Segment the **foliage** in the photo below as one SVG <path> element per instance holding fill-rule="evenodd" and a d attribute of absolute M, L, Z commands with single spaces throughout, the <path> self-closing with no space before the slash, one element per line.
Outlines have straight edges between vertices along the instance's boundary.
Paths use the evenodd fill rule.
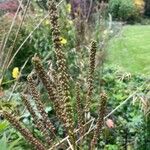
<path fill-rule="evenodd" d="M 133 21 L 137 19 L 138 19 L 139 15 L 139 13 L 134 3 L 134 1 L 130 0 L 110 0 L 109 3 L 109 11 L 112 15 L 114 19 L 122 21 Z"/>
<path fill-rule="evenodd" d="M 148 129 L 147 125 L 148 121 L 146 121 L 146 115 L 145 118 L 141 112 L 142 110 L 142 105 L 139 105 L 140 101 L 140 96 L 144 97 L 147 96 L 144 100 L 148 100 L 148 104 L 150 102 L 148 98 L 148 93 L 150 87 L 146 84 L 149 82 L 149 78 L 139 75 L 135 75 L 128 73 L 127 73 L 122 70 L 118 68 L 110 67 L 110 66 L 105 68 L 103 73 L 104 73 L 101 83 L 104 87 L 108 94 L 109 99 L 108 100 L 108 109 L 107 113 L 111 112 L 111 110 L 115 109 L 121 103 L 125 100 L 139 87 L 139 90 L 135 96 L 134 96 L 118 109 L 110 116 L 108 118 L 113 120 L 115 127 L 111 128 L 106 127 L 103 131 L 103 136 L 100 137 L 102 141 L 99 148 L 101 149 L 105 147 L 105 149 L 122 149 L 126 146 L 128 145 L 131 149 L 140 150 L 138 149 L 144 150 L 149 143 L 148 142 L 145 144 L 146 140 L 148 137 L 147 133 L 150 133 L 145 131 L 149 130 Z M 96 102 L 92 104 L 93 110 L 93 114 L 95 110 L 96 105 L 97 106 Z M 144 108 L 148 111 L 149 104 Z M 136 98 L 136 103 L 135 101 Z"/>
<path fill-rule="evenodd" d="M 99 143 L 99 148 L 110 149 L 110 150 L 115 149 L 120 149 L 127 145 L 132 149 L 139 150 L 137 149 L 145 150 L 147 145 L 150 144 L 146 140 L 148 137 L 146 130 L 148 131 L 146 116 L 142 112 L 142 106 L 140 101 L 140 97 L 146 95 L 148 91 L 148 85 L 146 84 L 143 86 L 141 86 L 149 80 L 145 77 L 140 75 L 132 75 L 121 70 L 117 68 L 111 67 L 105 67 L 103 73 L 103 77 L 101 83 L 107 92 L 109 97 L 108 102 L 107 114 L 115 108 L 122 102 L 139 87 L 141 88 L 136 95 L 109 117 L 109 119 L 113 120 L 114 124 L 114 128 L 108 128 L 106 125 L 103 130 L 103 134 L 101 135 L 101 139 Z M 5 143 L 7 147 L 11 147 L 11 142 L 16 142 L 17 143 L 16 150 L 20 149 L 24 149 L 29 145 L 25 142 L 20 134 L 10 127 L 7 121 L 1 121 L 0 127 L 0 131 L 1 135 L 3 135 L 3 133 L 7 133 L 5 139 L 7 139 L 3 144 Z M 22 120 L 28 127 L 32 128 L 33 134 L 39 134 L 39 130 L 33 127 L 33 123 L 30 115 L 26 110 L 22 116 L 21 115 Z M 97 116 L 96 114 L 98 105 L 97 101 L 98 93 L 94 94 L 92 106 L 92 116 Z M 57 128 L 57 133 L 60 137 L 64 137 L 64 131 L 62 127 L 59 122 L 55 119 L 53 123 L 54 123 Z M 47 110 L 50 118 L 55 118 L 54 111 L 51 107 L 47 107 L 51 105 L 46 103 L 46 112 Z M 75 101 L 75 95 L 71 98 Z M 96 81 L 94 86 L 98 86 Z M 15 101 L 15 97 L 10 101 Z M 0 136 L 3 138 L 0 140 L 4 140 L 4 136 Z M 125 138 L 128 142 L 126 143 Z M 9 139 L 10 142 L 8 142 L 8 138 Z M 16 106 L 14 108 L 12 107 L 13 110 Z M 136 98 L 136 103 L 135 101 Z"/>
<path fill-rule="evenodd" d="M 150 17 L 150 1 L 149 0 L 145 0 L 145 15 L 146 15 Z"/>
<path fill-rule="evenodd" d="M 20 72 L 20 67 L 28 57 L 34 56 L 32 60 L 34 68 L 33 71 L 30 63 L 25 68 L 27 73 L 32 71 L 28 77 L 28 85 L 24 82 L 19 82 L 16 88 L 6 90 L 0 89 L 2 91 L 0 105 L 0 110 L 3 110 L 3 114 L 0 118 L 0 146 L 4 149 L 14 149 L 15 150 L 34 149 L 29 143 L 25 141 L 22 135 L 35 146 L 41 146 L 39 142 L 46 147 L 50 147 L 51 142 L 55 143 L 62 139 L 68 135 L 72 145 L 76 148 L 74 142 L 75 138 L 80 138 L 88 128 L 82 129 L 84 124 L 89 118 L 89 110 L 92 116 L 95 120 L 94 124 L 99 127 L 88 135 L 82 142 L 77 145 L 84 149 L 89 149 L 89 144 L 92 139 L 92 146 L 96 145 L 98 149 L 105 149 L 114 150 L 128 148 L 138 150 L 146 150 L 145 142 L 149 144 L 146 139 L 150 134 L 145 132 L 147 128 L 149 109 L 148 93 L 149 89 L 147 83 L 149 79 L 140 75 L 132 75 L 121 70 L 103 65 L 105 53 L 104 51 L 106 42 L 110 38 L 109 35 L 112 32 L 111 27 L 107 30 L 107 26 L 100 17 L 95 14 L 93 23 L 87 25 L 86 36 L 82 36 L 83 32 L 77 32 L 80 18 L 71 19 L 68 13 L 66 3 L 60 10 L 60 16 L 59 23 L 61 23 L 60 32 L 57 20 L 56 4 L 51 1 L 49 10 L 50 18 L 43 21 L 39 28 L 35 31 L 16 56 L 12 65 L 14 69 L 12 73 L 17 80 Z M 31 16 L 32 20 L 28 18 L 27 23 L 21 31 L 21 35 L 18 40 L 14 52 L 27 35 L 32 32 L 34 24 L 38 23 L 43 17 L 45 12 Z M 126 102 L 107 118 L 102 122 L 106 111 L 106 115 L 108 114 L 124 101 Z M 101 47 L 97 48 L 95 40 L 92 45 L 89 49 L 89 42 L 93 36 Z M 81 127 L 81 131 L 78 135 L 73 133 L 73 130 Z M 136 91 L 138 86 L 138 92 L 127 101 L 128 96 Z M 101 50 L 97 52 L 98 57 L 95 58 L 96 49 Z M 108 100 L 107 109 L 105 109 L 106 98 Z M 76 40 L 80 40 L 79 45 L 77 46 Z M 60 148 L 66 148 L 64 143 Z M 10 125 L 3 117 L 10 121 Z M 89 57 L 88 50 L 90 50 L 90 62 Z M 38 54 L 42 59 L 42 60 L 37 57 Z M 12 125 L 17 129 L 13 130 Z M 97 67 L 95 71 L 95 61 Z M 99 132 L 103 133 L 99 137 Z M 98 25 L 100 20 L 101 26 Z M 102 91 L 106 91 L 107 95 Z M 79 86 L 77 91 L 76 86 Z M 94 139 L 99 139 L 98 142 Z M 85 19 L 83 22 L 87 23 Z M 83 115 L 85 112 L 85 118 Z"/>
<path fill-rule="evenodd" d="M 105 20 L 100 21 L 99 18 L 103 16 L 97 16 L 98 13 L 94 14 L 92 18 L 93 18 L 92 24 L 86 23 L 86 19 L 83 26 L 85 34 L 86 32 L 86 37 L 82 31 L 78 31 L 80 30 L 80 26 L 81 18 L 77 17 L 73 19 L 71 17 L 70 12 L 68 12 L 68 5 L 64 2 L 60 8 L 59 6 L 60 16 L 59 21 L 61 24 L 61 32 L 62 38 L 66 40 L 66 43 L 62 45 L 67 54 L 68 59 L 67 62 L 68 63 L 70 68 L 70 72 L 75 76 L 77 75 L 72 72 L 79 72 L 79 69 L 75 63 L 79 63 L 74 61 L 76 56 L 77 58 L 76 52 L 79 53 L 83 53 L 78 57 L 83 57 L 85 57 L 81 55 L 86 55 L 87 53 L 87 48 L 84 46 L 89 44 L 91 37 L 96 35 L 96 40 L 101 41 L 102 39 L 102 34 L 99 34 L 99 30 L 101 30 L 101 32 L 106 29 L 108 25 L 103 23 L 104 21 Z M 28 58 L 30 58 L 36 53 L 42 58 L 44 58 L 44 62 L 49 59 L 51 59 L 53 63 L 54 62 L 56 61 L 55 55 L 53 52 L 52 35 L 48 18 L 42 22 L 42 23 L 33 33 L 30 37 L 23 45 L 13 60 L 13 62 L 10 67 L 6 72 L 4 79 L 4 81 L 11 79 L 11 73 L 13 69 L 13 68 L 17 67 L 20 69 Z M 20 31 L 16 42 L 11 55 L 15 53 L 20 46 L 24 41 L 29 34 L 33 31 L 35 27 L 44 16 L 45 14 L 45 10 L 41 10 L 37 5 L 33 3 L 34 8 L 36 9 L 28 16 L 27 14 L 27 16 Z M 12 31 L 6 46 L 5 55 L 4 53 L 3 59 L 5 59 L 8 52 L 11 48 L 10 42 L 12 44 L 15 37 L 15 35 L 20 23 L 20 18 L 18 17 Z M 1 27 L 0 29 L 2 34 L 1 39 L 2 40 L 4 34 L 8 32 L 12 19 L 8 18 L 3 18 L 1 22 Z M 25 78 L 27 73 L 31 72 L 31 63 L 32 62 L 28 61 L 23 71 L 22 76 L 23 80 Z"/>
<path fill-rule="evenodd" d="M 144 0 L 134 0 L 134 2 L 136 6 L 143 15 L 144 12 L 144 8 L 145 4 Z"/>
<path fill-rule="evenodd" d="M 47 7 L 47 0 L 37 0 L 36 3 L 43 9 L 47 9 L 45 10 L 49 9 Z"/>
<path fill-rule="evenodd" d="M 41 60 L 35 55 L 32 60 L 36 71 L 36 75 L 40 78 L 43 84 L 46 89 L 55 109 L 56 117 L 62 122 L 67 134 L 75 149 L 76 146 L 75 141 L 74 124 L 72 111 L 71 104 L 71 98 L 69 84 L 69 80 L 67 70 L 65 55 L 63 51 L 63 46 L 68 41 L 61 37 L 61 32 L 59 31 L 58 16 L 58 12 L 56 7 L 56 3 L 54 1 L 50 1 L 49 6 L 50 21 L 52 28 L 52 45 L 54 45 L 54 51 L 56 55 L 57 59 L 57 71 L 56 68 L 53 76 L 53 80 L 49 77 L 42 64 Z M 25 93 L 21 96 L 24 101 L 25 105 L 32 116 L 34 123 L 43 135 L 46 140 L 45 144 L 38 139 L 38 138 L 33 135 L 29 129 L 23 126 L 18 118 L 14 116 L 6 110 L 3 110 L 3 116 L 8 119 L 8 120 L 27 140 L 33 144 L 36 148 L 45 149 L 45 147 L 50 147 L 50 143 L 54 141 L 56 137 L 55 132 L 55 128 L 49 119 L 47 114 L 44 109 L 44 106 L 40 99 L 40 96 L 36 88 L 32 74 L 28 78 L 28 84 L 31 91 L 31 95 L 34 99 L 35 104 L 38 111 L 33 110 L 32 105 L 29 101 L 25 94 Z M 88 86 L 89 86 L 88 93 L 89 98 L 87 102 L 90 101 L 91 95 L 93 89 L 92 87 L 93 77 L 95 66 L 95 58 L 96 46 L 96 42 L 93 41 L 91 46 L 90 65 L 89 69 Z M 103 117 L 97 121 L 101 129 L 103 121 Z M 93 135 L 99 135 L 96 131 Z M 104 104 L 103 103 L 101 110 L 105 110 L 103 108 Z M 51 76 L 51 68 L 49 68 L 50 74 Z M 42 117 L 40 119 L 37 113 Z M 104 96 L 105 101 L 107 96 Z M 52 134 L 52 139 L 51 137 Z"/>
<path fill-rule="evenodd" d="M 16 11 L 18 7 L 18 2 L 15 0 L 11 1 L 13 0 L 8 0 L 10 1 L 0 1 L 0 11 L 4 11 L 5 13 L 8 12 L 12 13 Z"/>
<path fill-rule="evenodd" d="M 26 37 L 29 33 L 25 28 L 25 25 L 23 25 L 18 35 L 17 42 L 15 44 L 13 49 L 11 53 L 10 52 L 12 48 L 12 44 L 15 38 L 17 30 L 18 30 L 20 22 L 20 19 L 18 18 L 17 17 L 16 22 L 13 28 L 6 44 L 6 46 L 3 53 L 1 51 L 1 66 L 2 68 L 5 63 L 5 67 L 11 59 L 13 55 L 20 46 Z M 33 43 L 31 44 L 25 43 L 25 44 L 21 49 L 14 59 L 13 63 L 9 68 L 9 70 L 4 70 L 6 71 L 5 78 L 7 79 L 11 79 L 10 75 L 8 74 L 11 74 L 12 68 L 17 67 L 20 69 L 23 65 L 27 59 L 27 58 L 32 56 L 36 51 L 36 49 L 34 47 Z M 1 20 L 0 25 L 1 23 L 0 32 L 1 30 L 1 35 L 0 40 L 2 41 L 3 38 L 6 37 L 6 33 L 8 33 L 12 20 L 13 17 L 3 17 L 5 18 L 0 18 Z M 25 73 L 32 69 L 28 66 L 32 64 L 30 63 L 28 63 L 25 70 Z"/>
<path fill-rule="evenodd" d="M 14 59 L 13 62 L 7 71 L 4 80 L 7 80 L 11 78 L 10 75 L 14 67 L 18 67 L 20 69 L 28 58 L 30 58 L 36 53 L 43 58 L 45 62 L 48 59 L 52 59 L 50 60 L 55 61 L 55 59 L 53 51 L 52 37 L 50 27 L 50 23 L 48 19 L 45 19 L 41 24 L 33 33 L 28 40 L 24 43 L 22 47 L 17 54 Z M 61 13 L 62 11 L 60 19 L 62 31 L 62 36 L 63 40 L 62 42 L 66 41 L 63 45 L 64 48 L 71 53 L 73 53 L 73 50 L 72 50 L 75 46 L 75 33 L 73 25 L 74 24 L 70 17 L 68 12 L 66 10 L 66 6 L 65 6 L 60 9 Z M 32 15 L 26 17 L 26 19 L 23 24 L 19 32 L 19 34 L 11 55 L 15 53 L 24 41 L 29 34 L 33 31 L 35 27 L 43 17 L 45 15 L 44 11 L 40 11 L 39 7 L 35 6 L 36 10 Z M 5 60 L 7 54 L 11 47 L 10 43 L 13 43 L 15 36 L 21 20 L 18 17 L 17 19 L 10 35 L 6 46 L 5 52 L 3 56 L 1 66 Z M 0 40 L 2 41 L 3 37 L 9 30 L 12 20 L 13 16 L 12 18 L 3 17 L 5 18 L 1 18 L 1 25 L 0 29 L 1 33 Z M 31 62 L 29 61 L 24 69 L 23 74 L 25 75 L 31 71 Z M 68 59 L 73 62 L 73 56 L 72 59 Z M 70 56 L 69 53 L 68 56 Z"/>

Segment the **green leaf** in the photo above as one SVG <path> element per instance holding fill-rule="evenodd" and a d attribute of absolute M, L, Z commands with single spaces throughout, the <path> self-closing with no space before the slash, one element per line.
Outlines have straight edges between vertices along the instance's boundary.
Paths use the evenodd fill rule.
<path fill-rule="evenodd" d="M 2 132 L 8 127 L 9 123 L 5 120 L 5 121 L 0 122 L 0 132 Z"/>
<path fill-rule="evenodd" d="M 5 133 L 2 138 L 0 140 L 0 149 L 3 150 L 8 150 L 7 139 Z"/>
<path fill-rule="evenodd" d="M 10 143 L 9 150 L 13 150 L 15 146 L 16 147 L 19 143 L 19 142 L 22 138 L 21 137 L 19 138 L 14 141 Z"/>

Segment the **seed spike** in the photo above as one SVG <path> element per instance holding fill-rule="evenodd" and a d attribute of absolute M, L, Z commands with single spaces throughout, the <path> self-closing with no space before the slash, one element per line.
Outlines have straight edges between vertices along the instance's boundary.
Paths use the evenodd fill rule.
<path fill-rule="evenodd" d="M 104 119 L 106 108 L 107 96 L 108 95 L 104 92 L 100 94 L 100 107 L 97 121 L 96 125 L 96 129 L 94 130 L 94 134 L 93 138 L 91 142 L 91 150 L 95 150 L 96 144 L 97 146 L 98 137 L 100 133 L 102 130 L 102 128 L 104 123 Z"/>
<path fill-rule="evenodd" d="M 91 45 L 90 54 L 90 63 L 89 68 L 88 83 L 88 88 L 86 100 L 85 111 L 85 120 L 89 120 L 90 118 L 90 108 L 91 100 L 93 92 L 93 87 L 94 89 L 93 85 L 94 79 L 95 63 L 95 59 L 97 46 L 96 45 L 96 41 L 92 41 Z"/>
<path fill-rule="evenodd" d="M 36 149 L 41 150 L 46 150 L 45 146 L 37 139 L 33 136 L 33 135 L 27 128 L 23 127 L 23 126 L 17 118 L 10 113 L 5 111 L 3 111 L 3 115 L 16 129 L 23 135 L 25 139 L 29 141 Z"/>

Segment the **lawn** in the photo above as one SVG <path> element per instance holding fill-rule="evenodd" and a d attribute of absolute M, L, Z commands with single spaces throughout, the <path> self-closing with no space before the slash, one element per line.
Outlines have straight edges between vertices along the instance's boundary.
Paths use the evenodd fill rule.
<path fill-rule="evenodd" d="M 120 34 L 112 39 L 109 43 L 108 50 L 108 63 L 110 64 L 114 64 L 123 68 L 128 71 L 132 73 L 142 73 L 148 75 L 150 74 L 150 25 L 126 25 L 128 26 L 124 26 Z"/>

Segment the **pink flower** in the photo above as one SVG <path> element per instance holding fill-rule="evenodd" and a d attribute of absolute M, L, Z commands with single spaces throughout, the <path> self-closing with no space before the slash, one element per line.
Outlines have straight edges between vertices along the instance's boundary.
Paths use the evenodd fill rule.
<path fill-rule="evenodd" d="M 106 126 L 107 124 L 108 128 L 114 128 L 115 126 L 113 120 L 109 119 L 106 120 Z"/>

